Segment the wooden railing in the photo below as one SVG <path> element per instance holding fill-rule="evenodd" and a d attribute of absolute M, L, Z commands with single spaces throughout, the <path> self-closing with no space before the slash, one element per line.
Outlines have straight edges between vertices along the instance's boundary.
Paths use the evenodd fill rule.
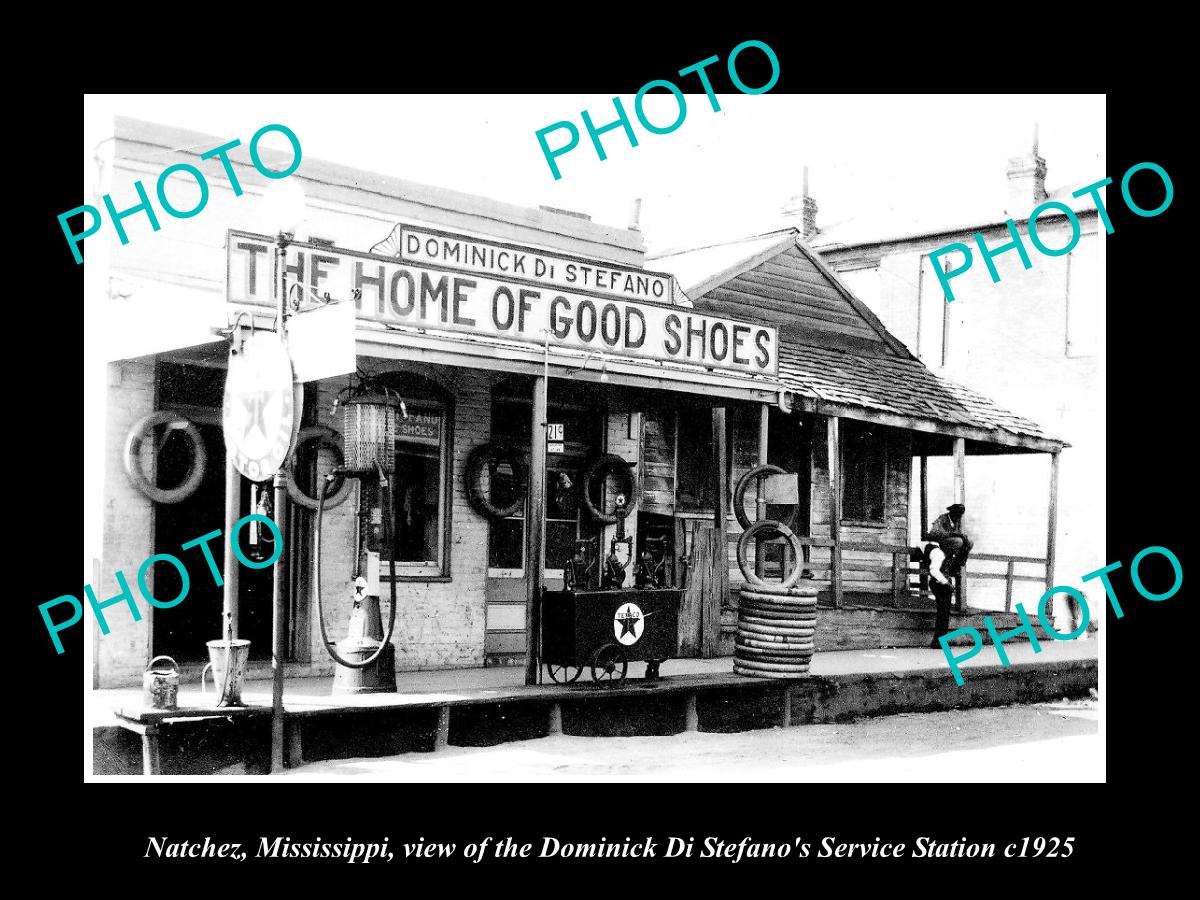
<path fill-rule="evenodd" d="M 1044 570 L 1047 562 L 1045 558 L 1016 555 L 972 552 L 970 562 L 998 562 L 1006 564 L 1006 572 L 983 571 L 973 567 L 959 577 L 955 594 L 955 609 L 962 612 L 966 607 L 967 579 L 1004 580 L 1006 585 L 1004 611 L 1011 612 L 1014 584 L 1019 581 L 1045 583 Z M 890 570 L 893 595 L 897 602 L 906 597 L 933 597 L 928 587 L 928 570 L 919 562 L 911 561 L 911 550 L 910 546 L 861 541 L 843 541 L 839 542 L 841 551 L 859 551 L 891 556 Z M 870 561 L 842 559 L 841 572 L 884 572 L 884 567 Z M 798 542 L 803 546 L 834 550 L 835 543 L 832 539 L 796 535 Z M 1023 563 L 1043 566 L 1043 575 L 1018 574 L 1015 566 Z M 739 535 L 729 534 L 729 539 L 735 543 Z M 780 539 L 762 543 L 782 543 Z"/>
<path fill-rule="evenodd" d="M 1013 589 L 1015 581 L 1030 581 L 1044 584 L 1046 580 L 1045 569 L 1047 562 L 1045 558 L 1000 554 L 971 553 L 970 561 L 993 562 L 1006 562 L 1006 573 L 973 570 L 969 573 L 971 578 L 998 580 L 1004 580 L 1006 584 L 1004 612 L 1011 612 Z M 1043 568 L 1043 574 L 1036 575 L 1017 574 L 1014 569 L 1017 563 L 1040 564 Z"/>

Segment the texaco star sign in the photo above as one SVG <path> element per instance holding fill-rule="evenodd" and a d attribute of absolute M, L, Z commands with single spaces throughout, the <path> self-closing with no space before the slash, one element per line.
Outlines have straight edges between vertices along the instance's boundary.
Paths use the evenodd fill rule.
<path fill-rule="evenodd" d="M 618 641 L 623 645 L 629 646 L 637 642 L 643 633 L 645 617 L 639 606 L 631 602 L 627 602 L 618 609 L 614 617 L 614 633 Z"/>
<path fill-rule="evenodd" d="M 236 469 L 251 481 L 262 481 L 273 476 L 285 461 L 291 446 L 296 419 L 295 396 L 291 361 L 277 334 L 270 332 L 257 332 L 247 337 L 238 353 L 230 355 L 224 399 L 223 420 L 226 448 Z"/>

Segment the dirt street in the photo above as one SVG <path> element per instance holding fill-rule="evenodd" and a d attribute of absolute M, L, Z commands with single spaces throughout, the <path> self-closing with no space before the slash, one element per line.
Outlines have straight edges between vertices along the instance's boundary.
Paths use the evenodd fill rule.
<path fill-rule="evenodd" d="M 305 779 L 354 776 L 395 781 L 642 781 L 764 781 L 844 782 L 941 781 L 947 771 L 970 772 L 975 780 L 998 782 L 1104 782 L 1105 749 L 1099 735 L 1095 700 L 879 717 L 839 725 L 814 725 L 728 734 L 688 733 L 667 737 L 592 738 L 560 736 L 506 744 L 491 748 L 450 747 L 445 752 L 311 763 L 287 772 L 283 777 Z"/>

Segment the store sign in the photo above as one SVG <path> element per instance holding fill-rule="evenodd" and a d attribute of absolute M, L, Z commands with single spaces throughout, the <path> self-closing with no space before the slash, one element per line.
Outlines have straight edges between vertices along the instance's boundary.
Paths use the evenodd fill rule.
<path fill-rule="evenodd" d="M 674 303 L 672 275 L 614 266 L 590 260 L 550 254 L 535 250 L 401 225 L 398 254 L 402 261 L 420 265 L 444 266 L 503 278 L 511 276 L 527 279 L 550 288 L 589 291 L 620 299 L 641 300 L 662 303 Z"/>
<path fill-rule="evenodd" d="M 468 335 L 478 340 L 525 343 L 541 349 L 549 332 L 551 346 L 565 347 L 633 360 L 675 362 L 749 374 L 776 375 L 778 337 L 774 327 L 735 321 L 663 303 L 616 299 L 590 288 L 566 289 L 528 277 L 529 271 L 513 274 L 476 271 L 464 266 L 424 264 L 296 242 L 287 247 L 288 281 L 300 281 L 321 297 L 327 293 L 334 299 L 356 298 L 358 320 Z M 232 231 L 228 235 L 227 298 L 230 304 L 271 307 L 272 238 Z M 556 279 L 562 274 L 547 256 L 530 251 L 555 267 Z M 615 270 L 586 262 L 592 269 Z"/>
<path fill-rule="evenodd" d="M 398 423 L 397 439 L 404 442 L 436 447 L 440 446 L 441 440 L 442 419 L 440 415 L 410 411 L 407 418 L 401 418 Z"/>
<path fill-rule="evenodd" d="M 286 459 L 294 438 L 296 399 L 291 361 L 277 334 L 273 332 L 258 331 L 246 337 L 239 350 L 230 353 L 223 404 L 223 426 L 226 449 L 236 469 L 251 481 L 262 481 L 273 476 Z"/>

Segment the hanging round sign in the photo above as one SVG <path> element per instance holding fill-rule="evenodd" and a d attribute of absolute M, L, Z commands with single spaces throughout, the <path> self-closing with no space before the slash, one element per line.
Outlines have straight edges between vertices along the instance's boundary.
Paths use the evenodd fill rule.
<path fill-rule="evenodd" d="M 636 643 L 640 638 L 644 629 L 645 617 L 640 607 L 632 602 L 625 602 L 617 611 L 614 617 L 614 634 L 620 643 L 627 646 Z"/>
<path fill-rule="evenodd" d="M 238 471 L 252 481 L 263 481 L 273 476 L 288 457 L 294 439 L 297 422 L 297 395 L 293 382 L 292 364 L 285 348 L 275 332 L 258 331 L 251 334 L 243 341 L 239 352 L 230 354 L 224 397 L 223 416 L 224 436 L 227 453 Z"/>

